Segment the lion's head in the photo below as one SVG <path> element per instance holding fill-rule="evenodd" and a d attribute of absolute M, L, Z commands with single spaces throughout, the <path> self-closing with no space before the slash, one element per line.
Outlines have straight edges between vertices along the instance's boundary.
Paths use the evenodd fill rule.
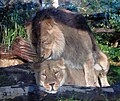
<path fill-rule="evenodd" d="M 66 67 L 64 65 L 63 59 L 59 59 L 61 60 L 52 61 L 54 60 L 47 60 L 41 63 L 37 62 L 39 63 L 33 63 L 32 68 L 33 68 L 35 72 L 36 82 L 38 85 L 41 85 L 45 88 L 46 92 L 51 93 L 56 93 L 59 87 L 63 85 L 65 81 L 67 75 L 66 73 L 66 69 L 65 71 Z"/>
<path fill-rule="evenodd" d="M 49 59 L 47 58 L 52 59 L 57 59 L 62 56 L 60 55 L 63 53 L 65 45 L 65 41 L 64 36 L 62 32 L 58 27 L 57 23 L 55 23 L 55 21 L 51 19 L 48 19 L 43 21 L 42 20 L 41 27 L 42 25 L 41 29 L 41 33 L 42 31 L 41 36 L 41 57 L 45 58 L 43 59 Z M 57 49 L 55 48 L 58 47 Z"/>
<path fill-rule="evenodd" d="M 38 23 L 38 25 L 33 26 L 32 22 L 31 22 L 27 24 L 26 25 L 26 31 L 32 44 L 33 48 L 35 48 L 38 53 L 40 53 L 40 57 L 44 59 L 59 59 L 61 56 L 64 50 L 65 46 L 65 41 L 64 36 L 62 32 L 58 26 L 58 24 L 52 19 L 44 19 L 46 20 L 35 22 Z M 38 28 L 40 23 L 41 28 L 40 26 L 41 34 L 39 34 L 39 32 Z M 38 29 L 36 29 L 36 26 L 37 26 Z M 37 35 L 34 33 L 38 33 Z M 56 48 L 57 46 L 57 50 Z M 32 34 L 33 33 L 35 34 Z"/>

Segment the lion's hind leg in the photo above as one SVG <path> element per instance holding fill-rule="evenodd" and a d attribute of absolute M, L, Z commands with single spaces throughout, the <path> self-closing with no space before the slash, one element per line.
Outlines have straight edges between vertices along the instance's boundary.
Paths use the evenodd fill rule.
<path fill-rule="evenodd" d="M 87 61 L 84 65 L 84 70 L 85 76 L 86 86 L 91 87 L 97 87 L 95 86 L 99 87 L 100 86 L 98 81 L 98 77 L 95 72 L 95 69 L 93 68 L 94 66 L 94 60 L 92 55 L 89 55 Z"/>
<path fill-rule="evenodd" d="M 102 87 L 110 86 L 108 82 L 106 73 L 102 72 L 104 73 L 100 73 L 99 75 L 100 81 Z"/>

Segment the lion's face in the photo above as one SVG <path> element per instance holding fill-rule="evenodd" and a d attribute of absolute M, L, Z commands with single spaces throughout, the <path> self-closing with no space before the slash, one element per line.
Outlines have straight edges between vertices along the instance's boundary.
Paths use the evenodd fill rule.
<path fill-rule="evenodd" d="M 45 59 L 51 58 L 50 57 L 52 54 L 52 50 L 51 50 L 53 46 L 54 42 L 53 43 L 53 39 L 51 35 L 47 33 L 42 33 L 41 38 L 41 50 L 40 48 L 41 52 L 41 57 Z"/>
<path fill-rule="evenodd" d="M 41 63 L 33 63 L 33 68 L 35 71 L 35 75 L 37 84 L 40 85 L 41 85 L 45 88 L 46 92 L 51 93 L 56 93 L 59 87 L 63 85 L 65 81 L 66 77 L 66 73 L 64 64 L 63 63 L 62 64 L 63 60 L 59 60 L 55 61 L 51 60 L 47 60 Z"/>
<path fill-rule="evenodd" d="M 46 19 L 46 20 L 36 22 L 37 24 L 33 26 L 32 27 L 32 22 L 27 22 L 29 23 L 25 25 L 26 31 L 30 40 L 31 44 L 34 50 L 35 49 L 39 54 L 40 52 L 41 58 L 46 59 L 59 59 L 64 51 L 65 45 L 65 41 L 64 36 L 61 30 L 58 25 L 54 20 L 50 19 Z M 38 27 L 39 23 L 41 27 L 40 28 Z M 41 31 L 40 34 L 38 28 Z M 40 35 L 35 34 L 37 33 Z M 36 41 L 39 40 L 39 42 Z"/>
<path fill-rule="evenodd" d="M 40 36 L 41 40 L 40 38 L 41 42 L 41 48 L 40 46 L 41 50 L 40 48 L 41 52 L 41 57 L 44 59 L 57 59 L 62 56 L 60 55 L 63 53 L 65 45 L 65 41 L 64 36 L 62 32 L 56 23 L 52 20 L 51 19 L 47 19 L 47 20 L 42 21 L 41 26 L 42 26 L 41 29 L 41 38 Z M 39 46 L 38 47 L 39 49 Z"/>

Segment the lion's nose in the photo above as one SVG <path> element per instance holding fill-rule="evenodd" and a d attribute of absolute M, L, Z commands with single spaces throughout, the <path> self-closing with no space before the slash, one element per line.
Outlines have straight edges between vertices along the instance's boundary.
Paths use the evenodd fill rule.
<path fill-rule="evenodd" d="M 41 59 L 43 60 L 44 59 L 44 55 L 41 55 Z"/>
<path fill-rule="evenodd" d="M 41 53 L 41 58 L 44 58 L 45 54 L 43 53 Z"/>

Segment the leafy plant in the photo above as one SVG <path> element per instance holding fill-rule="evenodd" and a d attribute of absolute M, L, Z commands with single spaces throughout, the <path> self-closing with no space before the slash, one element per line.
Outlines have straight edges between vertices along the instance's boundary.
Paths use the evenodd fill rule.
<path fill-rule="evenodd" d="M 118 32 L 120 32 L 120 15 L 113 13 L 111 13 L 110 16 L 110 20 L 109 21 L 112 27 L 113 28 Z"/>
<path fill-rule="evenodd" d="M 99 45 L 101 49 L 102 50 L 108 55 L 109 59 L 114 61 L 119 62 L 120 60 L 120 48 L 111 47 L 107 45 L 105 45 L 99 44 Z"/>
<path fill-rule="evenodd" d="M 110 84 L 113 84 L 119 81 L 120 79 L 120 67 L 115 66 L 111 65 L 110 68 L 108 75 L 108 80 Z"/>
<path fill-rule="evenodd" d="M 95 34 L 96 36 L 97 42 L 101 50 L 105 53 L 106 53 L 109 59 L 110 62 L 111 60 L 110 64 L 111 63 L 109 72 L 107 78 L 108 76 L 108 80 L 110 84 L 113 84 L 119 81 L 120 81 L 120 66 L 117 66 L 116 63 L 119 62 L 120 62 L 120 47 L 111 47 L 109 41 L 108 42 L 109 38 L 113 37 L 111 35 L 107 35 L 103 33 L 100 34 L 98 35 L 99 34 Z M 113 62 L 116 62 L 114 65 Z"/>
<path fill-rule="evenodd" d="M 16 36 L 23 36 L 21 37 L 26 38 L 27 36 L 25 32 L 24 23 L 25 25 L 25 23 L 31 16 L 35 11 L 37 8 L 38 10 L 38 5 L 35 4 L 31 2 L 29 3 L 23 3 L 19 1 L 17 2 L 10 7 L 6 13 L 2 13 L 5 15 L 1 15 L 4 17 L 2 18 L 1 19 L 1 23 L 4 27 L 3 31 L 2 32 L 2 44 L 6 45 L 7 47 L 8 45 L 8 49 L 9 49 L 13 41 Z"/>
<path fill-rule="evenodd" d="M 15 10 L 12 14 L 9 14 L 6 18 L 5 16 L 2 23 L 6 26 L 5 27 L 3 33 L 3 38 L 2 42 L 3 44 L 8 46 L 8 48 L 9 48 L 15 37 L 18 36 L 26 37 L 25 31 L 23 25 L 22 27 L 22 23 L 21 25 L 16 22 L 20 19 L 18 14 Z"/>

